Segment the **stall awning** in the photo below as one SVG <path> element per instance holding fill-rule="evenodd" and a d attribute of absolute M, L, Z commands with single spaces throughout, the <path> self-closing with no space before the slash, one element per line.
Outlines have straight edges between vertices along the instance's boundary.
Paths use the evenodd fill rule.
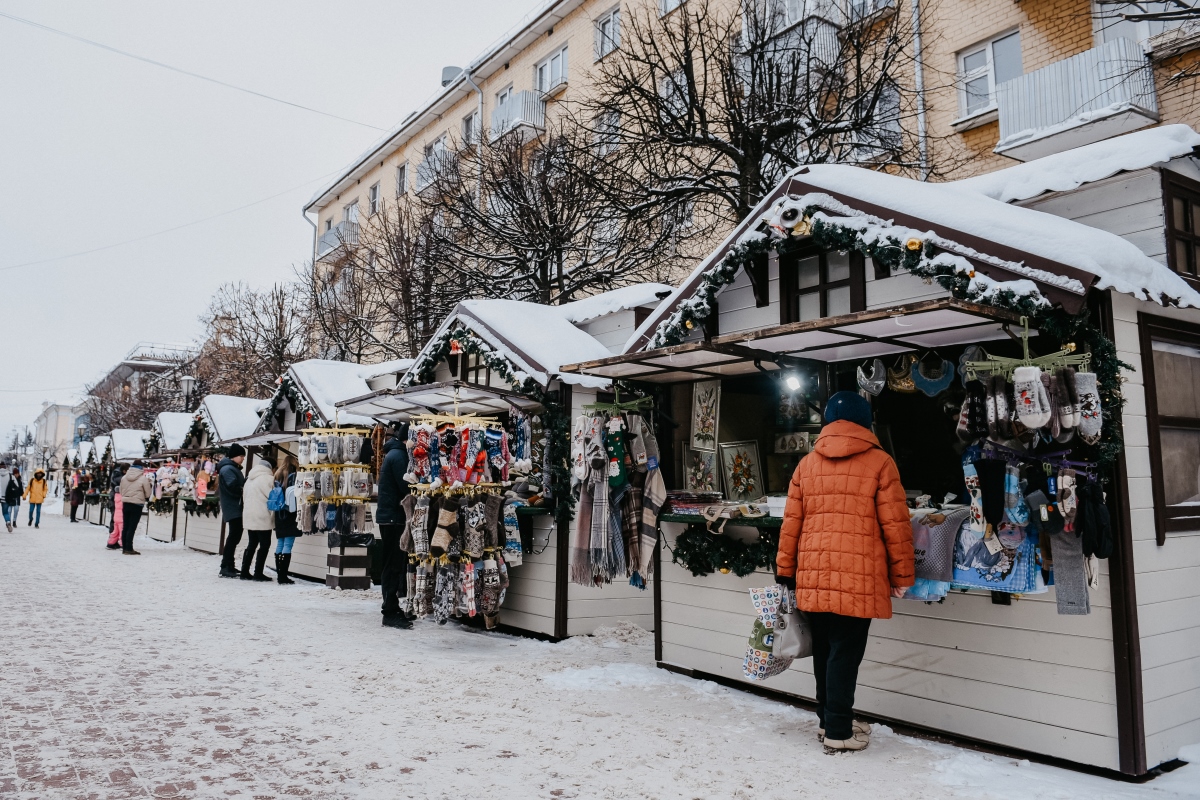
<path fill-rule="evenodd" d="M 244 447 L 259 446 L 299 440 L 301 435 L 299 431 L 285 432 L 278 431 L 252 434 L 222 442 L 221 447 L 236 443 Z"/>
<path fill-rule="evenodd" d="M 461 381 L 451 381 L 381 390 L 339 402 L 338 408 L 348 412 L 378 419 L 396 419 L 416 414 L 437 413 L 493 415 L 510 411 L 514 406 L 526 412 L 540 408 L 540 403 L 513 391 Z"/>
<path fill-rule="evenodd" d="M 916 303 L 740 332 L 664 348 L 631 353 L 561 367 L 561 372 L 589 374 L 608 378 L 667 383 L 729 377 L 757 372 L 760 364 L 786 368 L 795 358 L 827 362 L 853 361 L 909 351 L 1007 338 L 1004 326 L 1020 322 L 1017 313 L 947 297 Z"/>

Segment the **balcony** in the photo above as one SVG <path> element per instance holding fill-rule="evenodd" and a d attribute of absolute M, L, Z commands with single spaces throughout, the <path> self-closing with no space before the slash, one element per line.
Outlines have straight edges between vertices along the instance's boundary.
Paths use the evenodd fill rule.
<path fill-rule="evenodd" d="M 359 226 L 356 222 L 342 221 L 320 236 L 318 241 L 317 254 L 319 259 L 344 244 L 357 244 L 358 240 Z"/>
<path fill-rule="evenodd" d="M 1099 141 L 1154 124 L 1159 118 L 1152 68 L 1141 47 L 1131 40 L 1122 38 L 998 85 L 996 91 L 1000 128 L 1000 140 L 994 152 L 1022 161 L 1026 161 Z"/>
<path fill-rule="evenodd" d="M 510 131 L 521 129 L 522 136 L 533 135 L 544 131 L 546 105 L 544 97 L 540 93 L 529 90 L 523 90 L 512 95 L 504 104 L 493 111 L 491 118 L 491 139 L 494 141 Z"/>

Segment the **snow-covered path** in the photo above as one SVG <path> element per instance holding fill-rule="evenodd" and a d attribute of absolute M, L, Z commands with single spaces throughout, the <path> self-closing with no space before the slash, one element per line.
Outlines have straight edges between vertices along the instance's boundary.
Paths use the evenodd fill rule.
<path fill-rule="evenodd" d="M 291 587 L 217 579 L 218 559 L 139 537 L 140 558 L 105 550 L 103 529 L 48 515 L 40 528 L 0 536 L 0 798 L 230 797 L 397 798 L 855 798 L 942 797 L 1163 798 L 1200 795 L 1200 765 L 1190 765 L 1141 787 L 920 741 L 879 729 L 869 750 L 854 755 L 827 757 L 815 741 L 815 716 L 786 705 L 654 669 L 650 636 L 631 628 L 554 644 L 425 623 L 408 632 L 381 628 L 375 592 L 334 592 L 302 581 Z"/>

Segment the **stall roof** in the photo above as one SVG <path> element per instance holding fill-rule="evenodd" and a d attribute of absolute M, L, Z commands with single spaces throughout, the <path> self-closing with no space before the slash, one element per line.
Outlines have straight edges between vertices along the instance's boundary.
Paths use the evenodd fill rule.
<path fill-rule="evenodd" d="M 111 436 L 105 435 L 95 437 L 91 444 L 97 461 L 103 458 L 111 441 Z"/>
<path fill-rule="evenodd" d="M 299 440 L 301 435 L 300 431 L 292 431 L 284 432 L 276 431 L 255 433 L 227 441 L 225 444 L 239 444 L 245 447 L 258 446 Z"/>
<path fill-rule="evenodd" d="M 674 290 L 672 286 L 665 284 L 649 282 L 623 287 L 581 299 L 556 307 L 567 321 L 577 325 L 611 314 L 646 306 L 657 306 L 662 298 Z"/>
<path fill-rule="evenodd" d="M 202 400 L 200 411 L 212 435 L 213 444 L 223 444 L 248 435 L 257 428 L 261 411 L 265 408 L 267 401 L 233 396 L 209 394 Z"/>
<path fill-rule="evenodd" d="M 77 450 L 77 454 L 79 461 L 81 467 L 86 465 L 88 457 L 92 453 L 94 446 L 93 441 L 81 441 L 78 446 Z"/>
<path fill-rule="evenodd" d="M 111 441 L 114 461 L 130 461 L 142 458 L 145 454 L 145 444 L 150 435 L 150 431 L 146 430 L 124 429 L 114 429 L 111 433 Z"/>
<path fill-rule="evenodd" d="M 162 450 L 179 450 L 183 445 L 185 439 L 193 423 L 194 415 L 184 412 L 161 412 L 155 419 L 154 427 L 158 430 L 160 437 L 160 443 Z"/>
<path fill-rule="evenodd" d="M 536 410 L 541 406 L 531 399 L 513 391 L 461 381 L 450 381 L 381 390 L 340 402 L 338 406 L 349 411 L 379 419 L 391 419 L 432 412 L 443 413 L 490 415 L 505 413 L 516 407 L 526 411 Z"/>
<path fill-rule="evenodd" d="M 366 378 L 394 370 L 386 364 L 371 365 L 322 359 L 311 359 L 293 364 L 288 371 L 289 376 L 293 379 L 320 419 L 320 424 L 333 424 L 336 416 L 338 424 L 359 425 L 370 424 L 370 419 L 351 414 L 338 413 L 337 401 L 371 391 Z"/>
<path fill-rule="evenodd" d="M 949 298 L 939 299 L 803 322 L 791 323 L 657 349 L 635 352 L 564 366 L 563 370 L 607 378 L 669 383 L 736 376 L 758 372 L 760 363 L 772 363 L 783 369 L 799 359 L 832 362 L 863 359 L 950 344 L 1008 338 L 1003 326 L 1019 322 L 1019 316 L 1008 311 Z"/>

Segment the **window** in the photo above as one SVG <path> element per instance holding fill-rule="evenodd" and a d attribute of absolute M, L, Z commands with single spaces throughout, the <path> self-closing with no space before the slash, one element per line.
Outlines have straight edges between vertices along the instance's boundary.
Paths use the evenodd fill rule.
<path fill-rule="evenodd" d="M 682 5 L 685 0 L 659 0 L 659 4 L 660 16 L 665 15 Z"/>
<path fill-rule="evenodd" d="M 1200 276 L 1200 183 L 1164 170 L 1163 180 L 1169 264 L 1177 272 L 1193 278 Z"/>
<path fill-rule="evenodd" d="M 602 156 L 615 151 L 620 143 L 620 111 L 610 110 L 602 113 L 595 118 L 594 125 L 595 143 L 597 154 Z"/>
<path fill-rule="evenodd" d="M 1184 26 L 1194 16 L 1190 10 L 1181 9 L 1177 0 L 1140 0 L 1139 2 L 1119 3 L 1093 3 L 1093 14 L 1102 41 L 1106 43 L 1119 38 L 1127 38 L 1142 44 L 1164 32 Z M 1135 15 L 1136 19 L 1124 19 L 1126 14 Z M 1197 2 L 1187 2 L 1193 9 L 1197 7 Z M 1174 12 L 1175 18 L 1171 19 L 1170 12 Z M 1154 19 L 1158 15 L 1166 18 Z"/>
<path fill-rule="evenodd" d="M 854 252 L 841 253 L 837 252 L 802 251 L 779 256 L 781 304 L 781 323 L 800 322 L 850 313 L 865 309 L 865 261 L 861 254 Z"/>
<path fill-rule="evenodd" d="M 846 10 L 847 18 L 852 21 L 861 20 L 883 9 L 894 7 L 896 0 L 846 0 Z"/>
<path fill-rule="evenodd" d="M 678 69 L 661 79 L 659 85 L 659 95 L 662 100 L 661 107 L 662 112 L 669 117 L 680 118 L 686 116 L 688 109 L 688 100 L 686 76 L 682 69 Z"/>
<path fill-rule="evenodd" d="M 373 216 L 379 212 L 380 208 L 380 184 L 377 182 L 368 189 L 368 212 L 369 216 Z"/>
<path fill-rule="evenodd" d="M 513 87 L 510 85 L 496 94 L 496 110 L 497 112 L 506 107 L 512 99 L 513 95 Z"/>
<path fill-rule="evenodd" d="M 600 59 L 620 46 L 620 12 L 618 7 L 602 15 L 595 23 L 596 27 L 595 58 Z"/>
<path fill-rule="evenodd" d="M 464 143 L 470 145 L 478 142 L 480 131 L 480 116 L 477 110 L 463 118 L 461 125 L 462 139 Z"/>
<path fill-rule="evenodd" d="M 359 207 L 357 199 L 355 201 L 343 207 L 343 221 L 348 223 L 357 224 L 359 217 Z"/>
<path fill-rule="evenodd" d="M 961 52 L 958 57 L 960 96 L 963 116 L 969 116 L 989 109 L 995 106 L 994 94 L 996 85 L 1023 75 L 1019 32 L 1011 32 L 978 46 Z"/>
<path fill-rule="evenodd" d="M 535 88 L 544 94 L 548 93 L 567 82 L 567 64 L 568 48 L 564 46 L 537 65 L 535 69 Z"/>
<path fill-rule="evenodd" d="M 325 232 L 329 232 L 332 228 L 333 220 L 330 218 L 325 220 Z"/>
<path fill-rule="evenodd" d="M 1162 317 L 1139 314 L 1143 372 L 1157 541 L 1164 544 L 1166 533 L 1180 531 L 1200 531 L 1200 327 Z"/>
<path fill-rule="evenodd" d="M 408 192 L 408 174 L 407 163 L 401 163 L 396 170 L 396 196 L 399 197 Z"/>
<path fill-rule="evenodd" d="M 443 134 L 424 146 L 424 153 L 426 160 L 435 158 L 446 151 L 447 138 L 447 134 Z"/>

